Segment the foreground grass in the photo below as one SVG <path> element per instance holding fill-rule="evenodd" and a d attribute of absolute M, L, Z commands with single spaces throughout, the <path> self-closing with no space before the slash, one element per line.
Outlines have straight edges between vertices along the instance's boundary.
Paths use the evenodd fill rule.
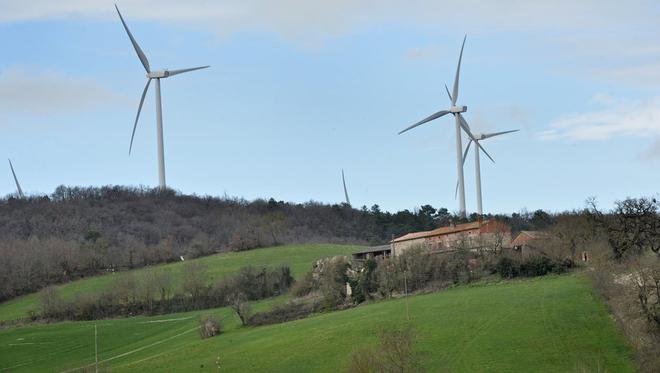
<path fill-rule="evenodd" d="M 499 284 L 457 288 L 439 293 L 409 297 L 411 324 L 416 330 L 423 366 L 430 371 L 447 370 L 461 372 L 487 371 L 556 372 L 595 371 L 596 367 L 611 372 L 634 372 L 633 355 L 607 314 L 605 307 L 595 298 L 588 282 L 581 276 L 570 275 Z M 102 366 L 117 371 L 176 371 L 215 370 L 218 357 L 222 371 L 252 371 L 275 372 L 310 371 L 336 372 L 346 369 L 352 350 L 376 343 L 375 331 L 405 323 L 405 300 L 397 299 L 362 306 L 349 310 L 329 313 L 283 324 L 252 328 L 239 328 L 236 318 L 226 309 L 213 310 L 215 314 L 224 319 L 226 333 L 208 340 L 199 340 L 195 312 L 155 318 L 139 318 L 103 321 L 98 323 Z M 59 371 L 86 365 L 94 362 L 93 323 L 81 322 L 0 330 L 0 370 L 23 371 Z M 259 303 L 256 307 L 265 308 L 277 299 Z"/>
<path fill-rule="evenodd" d="M 320 244 L 312 244 L 308 245 L 291 245 L 219 254 L 187 261 L 203 263 L 207 266 L 212 279 L 219 280 L 225 275 L 235 273 L 242 267 L 250 265 L 266 265 L 271 266 L 285 263 L 290 265 L 294 277 L 298 277 L 309 271 L 314 261 L 320 258 L 337 255 L 349 255 L 360 248 L 356 246 Z M 107 288 L 117 276 L 121 276 L 130 272 L 139 274 L 143 272 L 145 268 L 118 273 L 93 277 L 72 282 L 61 286 L 62 296 L 69 297 L 86 293 L 97 293 Z M 38 308 L 39 303 L 38 294 L 30 294 L 0 304 L 0 320 L 13 320 L 28 316 L 29 312 Z M 170 270 L 174 279 L 174 283 L 180 285 L 184 262 L 169 263 L 153 267 Z"/>

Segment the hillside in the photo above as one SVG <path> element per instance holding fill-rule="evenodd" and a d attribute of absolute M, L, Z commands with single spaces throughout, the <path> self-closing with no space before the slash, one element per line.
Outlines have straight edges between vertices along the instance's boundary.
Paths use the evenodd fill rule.
<path fill-rule="evenodd" d="M 491 371 L 551 372 L 604 370 L 614 372 L 634 372 L 633 355 L 614 326 L 602 304 L 597 301 L 587 280 L 580 274 L 457 288 L 439 293 L 409 297 L 411 323 L 415 328 L 424 367 L 431 371 L 449 370 L 458 372 Z M 336 372 L 346 368 L 350 353 L 358 348 L 375 343 L 375 334 L 379 329 L 405 323 L 405 304 L 402 298 L 324 314 L 288 323 L 261 327 L 239 328 L 237 319 L 225 308 L 212 311 L 224 320 L 225 334 L 201 341 L 197 333 L 196 312 L 150 318 L 143 317 L 98 321 L 99 353 L 103 367 L 118 371 L 215 371 L 218 357 L 223 371 L 319 371 Z M 0 369 L 30 372 L 72 369 L 94 363 L 94 322 L 75 322 L 0 330 Z M 277 299 L 257 304 L 257 309 L 264 308 Z"/>
<path fill-rule="evenodd" d="M 187 261 L 154 266 L 160 268 L 169 269 L 173 277 L 175 286 L 180 286 L 182 270 L 185 263 L 195 262 L 203 264 L 207 268 L 212 280 L 219 280 L 225 275 L 234 274 L 242 267 L 250 265 L 257 266 L 261 265 L 272 266 L 286 263 L 291 267 L 294 278 L 302 275 L 311 269 L 313 262 L 318 259 L 338 255 L 349 255 L 353 252 L 358 250 L 359 246 L 320 244 L 310 244 L 308 245 L 290 245 L 219 254 Z M 146 269 L 138 269 L 130 271 L 121 272 L 74 281 L 61 286 L 62 294 L 69 297 L 79 294 L 99 292 L 112 284 L 116 277 L 132 273 L 140 274 Z M 0 304 L 0 320 L 13 320 L 18 318 L 27 317 L 30 310 L 38 308 L 39 304 L 39 298 L 36 293 L 17 298 Z"/>
<path fill-rule="evenodd" d="M 132 269 L 161 263 L 178 261 L 181 255 L 188 259 L 224 252 L 287 244 L 324 243 L 350 244 L 385 243 L 395 235 L 447 225 L 452 216 L 447 210 L 424 206 L 415 211 L 383 212 L 377 205 L 356 209 L 346 204 L 298 203 L 261 199 L 249 201 L 238 198 L 184 195 L 174 191 L 116 186 L 97 188 L 66 187 L 60 186 L 50 196 L 34 196 L 24 199 L 0 198 L 0 279 L 0 301 L 36 291 L 49 284 L 60 283 L 104 273 L 109 270 Z"/>

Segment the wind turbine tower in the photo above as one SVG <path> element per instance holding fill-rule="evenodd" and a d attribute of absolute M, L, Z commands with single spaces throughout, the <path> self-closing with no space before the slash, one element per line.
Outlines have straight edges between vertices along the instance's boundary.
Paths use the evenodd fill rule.
<path fill-rule="evenodd" d="M 520 131 L 516 129 L 517 130 L 512 130 L 486 134 L 476 134 L 470 135 L 470 139 L 463 155 L 462 165 L 464 164 L 469 150 L 473 141 L 475 144 L 474 152 L 475 156 L 475 175 L 476 183 L 477 205 L 477 211 L 479 216 L 483 215 L 482 200 L 482 192 L 480 168 L 480 149 L 484 152 L 489 159 L 494 163 L 495 161 L 481 145 L 480 141 L 497 136 Z"/>
<path fill-rule="evenodd" d="M 462 147 L 461 128 L 471 136 L 469 126 L 461 114 L 467 111 L 467 106 L 461 106 L 457 105 L 457 101 L 459 92 L 459 81 L 462 56 L 467 35 L 466 34 L 463 41 L 459 57 L 452 93 L 450 94 L 448 89 L 445 85 L 451 104 L 449 110 L 442 110 L 422 120 L 399 132 L 401 134 L 416 127 L 451 113 L 455 118 L 456 149 L 457 161 L 457 172 L 459 187 L 458 187 L 460 207 L 459 212 L 460 216 L 465 217 L 466 213 L 464 178 L 462 156 Z"/>
<path fill-rule="evenodd" d="M 155 80 L 155 87 L 157 130 L 158 162 L 159 186 L 161 190 L 165 190 L 166 186 L 164 152 L 161 95 L 160 83 L 161 79 L 167 78 L 179 74 L 196 70 L 208 68 L 210 66 L 204 66 L 173 70 L 167 70 L 152 71 L 147 58 L 130 31 L 117 6 L 115 5 L 118 14 L 125 30 L 136 52 L 138 57 L 146 72 L 147 82 L 143 91 L 139 105 L 131 137 L 131 141 L 129 147 L 129 155 L 130 155 L 138 121 L 147 91 L 152 80 Z"/>

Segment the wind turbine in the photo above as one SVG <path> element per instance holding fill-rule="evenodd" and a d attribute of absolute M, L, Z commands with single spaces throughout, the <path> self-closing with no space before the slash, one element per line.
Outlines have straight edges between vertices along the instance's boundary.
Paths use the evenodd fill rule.
<path fill-rule="evenodd" d="M 345 196 L 346 204 L 350 206 L 351 206 L 350 200 L 348 194 L 345 179 L 344 171 L 342 168 L 342 179 Z"/>
<path fill-rule="evenodd" d="M 8 159 L 11 171 L 16 185 L 17 191 L 19 198 L 24 198 L 24 194 L 18 180 L 14 169 L 12 163 L 10 159 Z"/>
<path fill-rule="evenodd" d="M 451 102 L 451 107 L 447 110 L 442 110 L 422 120 L 399 132 L 401 134 L 416 127 L 451 113 L 455 118 L 456 147 L 457 165 L 457 170 L 459 186 L 460 202 L 460 209 L 459 213 L 462 217 L 466 216 L 465 194 L 462 158 L 462 151 L 461 128 L 469 134 L 472 138 L 469 126 L 461 114 L 467 111 L 467 106 L 460 106 L 456 105 L 459 91 L 459 77 L 463 51 L 467 35 L 465 35 L 462 45 L 455 76 L 452 95 L 445 85 L 446 90 Z"/>
<path fill-rule="evenodd" d="M 494 159 L 490 156 L 486 150 L 480 145 L 480 141 L 497 136 L 520 131 L 517 129 L 515 130 L 511 130 L 486 134 L 474 134 L 470 136 L 470 139 L 463 154 L 462 164 L 464 165 L 469 150 L 473 141 L 476 145 L 474 150 L 475 158 L 476 191 L 477 195 L 477 211 L 479 216 L 483 215 L 482 206 L 481 177 L 480 170 L 480 153 L 479 149 L 481 149 L 492 162 L 495 163 Z M 458 183 L 457 185 L 457 191 L 458 189 Z"/>
<path fill-rule="evenodd" d="M 116 4 L 115 6 L 116 10 L 132 44 L 147 74 L 147 82 L 143 91 L 137 113 L 132 133 L 131 140 L 129 147 L 129 155 L 130 155 L 138 121 L 147 91 L 152 80 L 155 80 L 156 91 L 155 95 L 156 101 L 157 133 L 158 157 L 159 185 L 161 190 L 166 189 L 164 155 L 162 115 L 160 80 L 166 78 L 183 73 L 210 67 L 211 66 L 204 66 L 172 70 L 167 70 L 151 71 L 148 59 L 131 33 Z"/>

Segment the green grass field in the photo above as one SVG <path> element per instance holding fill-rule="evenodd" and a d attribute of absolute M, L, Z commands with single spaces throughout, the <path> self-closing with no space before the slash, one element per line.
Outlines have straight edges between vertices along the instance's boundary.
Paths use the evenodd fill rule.
<path fill-rule="evenodd" d="M 207 266 L 211 277 L 218 280 L 227 274 L 235 273 L 242 267 L 250 265 L 263 265 L 272 266 L 285 263 L 290 265 L 294 276 L 297 277 L 309 271 L 314 261 L 321 258 L 337 255 L 349 255 L 360 248 L 356 246 L 320 244 L 313 244 L 309 245 L 291 245 L 220 254 L 196 259 L 187 262 L 193 261 L 203 263 Z M 62 295 L 66 297 L 78 294 L 99 292 L 110 286 L 116 276 L 122 276 L 125 272 L 120 273 L 98 276 L 72 282 L 61 286 Z M 39 303 L 38 294 L 30 294 L 0 304 L 0 320 L 13 320 L 28 316 L 28 311 L 38 308 Z M 179 284 L 184 262 L 177 262 L 157 266 L 161 268 L 170 269 L 175 283 Z M 140 273 L 143 269 L 129 271 Z"/>
<path fill-rule="evenodd" d="M 604 307 L 593 294 L 589 282 L 580 274 L 456 288 L 444 292 L 409 297 L 410 320 L 416 331 L 423 366 L 430 371 L 474 372 L 479 371 L 558 372 L 581 372 L 592 371 L 631 372 L 635 370 L 632 353 L 615 327 Z M 405 303 L 402 298 L 361 306 L 353 309 L 322 314 L 288 323 L 254 328 L 239 328 L 237 318 L 225 308 L 209 311 L 224 319 L 225 333 L 203 341 L 198 337 L 196 317 L 203 311 L 163 316 L 98 321 L 100 366 L 117 371 L 215 371 L 218 355 L 222 371 L 292 372 L 299 371 L 336 372 L 346 369 L 351 351 L 376 343 L 375 333 L 382 328 L 405 324 Z M 0 330 L 0 371 L 22 372 L 61 371 L 92 364 L 94 360 L 94 322 L 74 322 Z M 261 310 L 280 300 L 271 298 L 254 306 Z"/>

